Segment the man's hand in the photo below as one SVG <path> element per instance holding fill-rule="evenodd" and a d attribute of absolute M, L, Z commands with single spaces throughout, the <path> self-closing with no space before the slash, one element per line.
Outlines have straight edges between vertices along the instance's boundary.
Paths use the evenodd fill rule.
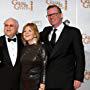
<path fill-rule="evenodd" d="M 81 86 L 81 82 L 77 80 L 74 80 L 74 86 L 75 90 Z"/>

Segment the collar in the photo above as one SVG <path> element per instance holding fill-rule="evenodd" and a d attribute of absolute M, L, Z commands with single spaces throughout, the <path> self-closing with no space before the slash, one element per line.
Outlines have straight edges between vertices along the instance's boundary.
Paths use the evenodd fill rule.
<path fill-rule="evenodd" d="M 58 30 L 55 32 L 62 31 L 64 27 L 64 24 L 62 22 L 56 29 Z"/>
<path fill-rule="evenodd" d="M 15 36 L 17 35 L 13 36 L 14 37 L 10 39 L 17 38 L 17 37 Z M 10 38 L 9 37 L 5 35 L 6 39 Z"/>

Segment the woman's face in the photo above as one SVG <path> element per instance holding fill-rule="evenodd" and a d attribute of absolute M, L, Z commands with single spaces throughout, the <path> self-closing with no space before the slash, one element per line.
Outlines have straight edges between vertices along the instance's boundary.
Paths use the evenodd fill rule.
<path fill-rule="evenodd" d="M 35 31 L 31 29 L 30 26 L 27 26 L 24 30 L 23 34 L 23 38 L 27 41 L 32 41 L 34 37 L 35 38 L 36 37 L 34 32 Z"/>

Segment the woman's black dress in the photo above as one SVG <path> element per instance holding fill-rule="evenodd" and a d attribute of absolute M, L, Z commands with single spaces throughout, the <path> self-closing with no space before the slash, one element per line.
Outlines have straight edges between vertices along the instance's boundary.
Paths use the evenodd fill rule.
<path fill-rule="evenodd" d="M 43 45 L 39 44 L 40 45 L 36 45 L 32 44 L 34 45 L 28 45 L 23 48 L 21 58 L 21 90 L 38 90 L 40 83 L 44 83 L 45 81 L 45 70 L 47 58 L 45 51 L 43 47 Z"/>

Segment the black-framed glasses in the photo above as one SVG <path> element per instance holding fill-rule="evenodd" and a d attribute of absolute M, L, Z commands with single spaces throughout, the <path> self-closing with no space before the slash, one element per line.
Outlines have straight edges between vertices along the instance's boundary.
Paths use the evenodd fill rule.
<path fill-rule="evenodd" d="M 46 15 L 46 17 L 52 17 L 50 16 L 54 17 L 58 15 L 60 13 L 54 13 Z"/>

